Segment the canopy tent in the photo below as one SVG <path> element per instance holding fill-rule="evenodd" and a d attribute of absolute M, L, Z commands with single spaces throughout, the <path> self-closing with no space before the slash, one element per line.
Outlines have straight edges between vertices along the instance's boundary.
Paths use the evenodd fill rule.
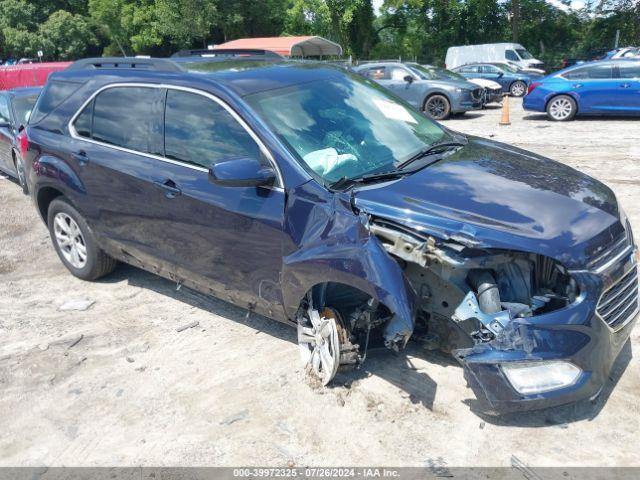
<path fill-rule="evenodd" d="M 276 37 L 246 38 L 234 40 L 221 44 L 215 46 L 215 48 L 251 49 L 259 49 L 272 51 L 284 56 L 304 57 L 327 56 L 338 56 L 342 55 L 342 49 L 339 44 L 318 36 L 293 36 L 289 37 Z"/>

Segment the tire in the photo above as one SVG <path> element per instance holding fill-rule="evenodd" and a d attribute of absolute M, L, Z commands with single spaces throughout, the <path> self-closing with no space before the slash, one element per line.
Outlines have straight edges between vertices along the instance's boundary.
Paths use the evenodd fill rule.
<path fill-rule="evenodd" d="M 436 94 L 431 96 L 425 101 L 424 108 L 424 113 L 431 118 L 435 120 L 444 120 L 450 116 L 451 108 L 449 100 L 443 95 Z"/>
<path fill-rule="evenodd" d="M 527 92 L 527 86 L 524 82 L 517 80 L 510 85 L 510 94 L 515 97 L 523 97 Z"/>
<path fill-rule="evenodd" d="M 547 105 L 546 110 L 548 118 L 554 121 L 568 121 L 573 119 L 577 112 L 577 105 L 574 99 L 567 95 L 560 95 L 552 98 Z"/>
<path fill-rule="evenodd" d="M 47 222 L 54 247 L 60 259 L 67 269 L 75 276 L 81 279 L 90 281 L 95 280 L 110 273 L 115 269 L 117 262 L 100 249 L 93 234 L 81 214 L 63 197 L 58 197 L 50 203 L 47 214 Z"/>
<path fill-rule="evenodd" d="M 24 168 L 24 163 L 21 156 L 14 152 L 13 155 L 14 165 L 18 178 L 19 183 L 22 190 L 25 195 L 29 194 L 28 184 L 27 186 L 25 171 Z"/>

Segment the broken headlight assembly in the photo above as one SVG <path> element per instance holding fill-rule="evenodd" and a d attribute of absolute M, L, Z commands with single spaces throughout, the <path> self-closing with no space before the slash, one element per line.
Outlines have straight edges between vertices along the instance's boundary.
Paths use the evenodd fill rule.
<path fill-rule="evenodd" d="M 500 366 L 502 370 L 512 387 L 519 393 L 523 395 L 539 394 L 571 386 L 575 384 L 580 376 L 582 370 L 570 362 L 564 361 L 542 361 L 520 362 L 505 363 Z"/>

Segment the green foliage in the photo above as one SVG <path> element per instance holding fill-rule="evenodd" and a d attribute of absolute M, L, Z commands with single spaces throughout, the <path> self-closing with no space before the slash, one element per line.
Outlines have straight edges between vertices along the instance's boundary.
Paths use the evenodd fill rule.
<path fill-rule="evenodd" d="M 640 45 L 640 2 L 636 0 L 589 0 L 582 10 L 561 9 L 545 0 L 384 0 L 379 16 L 374 15 L 372 0 L 0 0 L 0 57 L 34 56 L 37 50 L 44 50 L 46 59 L 69 59 L 98 54 L 116 55 L 135 54 L 167 55 L 181 48 L 201 48 L 237 38 L 285 35 L 319 35 L 340 43 L 346 54 L 358 58 L 401 58 L 442 64 L 448 46 L 511 40 L 514 36 L 533 53 L 551 66 L 558 65 L 564 57 L 585 57 L 613 48 L 616 32 L 620 30 L 620 45 Z M 559 0 L 566 6 L 571 0 Z"/>

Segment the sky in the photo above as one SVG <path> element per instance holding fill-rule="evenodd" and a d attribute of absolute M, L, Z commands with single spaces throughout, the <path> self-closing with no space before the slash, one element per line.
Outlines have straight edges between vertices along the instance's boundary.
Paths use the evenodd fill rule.
<path fill-rule="evenodd" d="M 559 8 L 566 11 L 572 9 L 576 10 L 584 7 L 585 3 L 583 0 L 572 0 L 570 8 L 565 5 L 558 0 L 547 0 L 550 4 Z M 375 13 L 378 14 L 379 10 L 382 5 L 384 0 L 372 0 L 373 5 Z"/>

